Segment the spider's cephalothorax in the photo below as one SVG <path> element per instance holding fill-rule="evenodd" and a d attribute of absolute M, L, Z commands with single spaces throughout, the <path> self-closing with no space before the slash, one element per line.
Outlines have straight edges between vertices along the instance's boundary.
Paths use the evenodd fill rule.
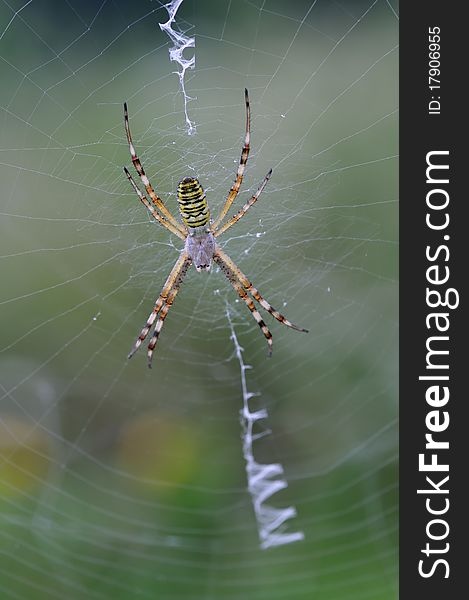
<path fill-rule="evenodd" d="M 185 250 L 188 256 L 194 264 L 195 267 L 198 272 L 205 270 L 206 272 L 210 270 L 211 263 L 214 256 L 216 245 L 213 234 L 209 231 L 200 231 L 194 230 L 186 237 Z"/>
<path fill-rule="evenodd" d="M 151 366 L 152 355 L 165 319 L 178 292 L 188 269 L 193 262 L 198 271 L 209 270 L 213 259 L 216 262 L 239 296 L 245 303 L 261 329 L 267 341 L 270 355 L 272 351 L 272 336 L 257 309 L 254 300 L 264 309 L 280 322 L 298 331 L 307 332 L 289 321 L 269 304 L 230 258 L 216 243 L 216 239 L 235 224 L 258 199 L 271 176 L 272 170 L 268 172 L 257 191 L 235 215 L 222 225 L 223 221 L 238 193 L 242 182 L 250 148 L 250 108 L 248 92 L 245 89 L 246 125 L 244 143 L 235 181 L 230 190 L 220 213 L 214 222 L 210 222 L 210 214 L 204 190 L 197 179 L 187 176 L 179 183 L 177 193 L 179 208 L 183 224 L 178 222 L 155 192 L 135 151 L 129 126 L 127 106 L 124 102 L 124 117 L 125 129 L 132 161 L 151 201 L 140 190 L 128 170 L 124 167 L 125 173 L 138 197 L 156 220 L 173 234 L 185 241 L 184 248 L 169 275 L 146 323 L 129 354 L 129 358 L 135 353 L 149 333 L 155 322 L 154 331 L 147 350 L 148 366 Z"/>

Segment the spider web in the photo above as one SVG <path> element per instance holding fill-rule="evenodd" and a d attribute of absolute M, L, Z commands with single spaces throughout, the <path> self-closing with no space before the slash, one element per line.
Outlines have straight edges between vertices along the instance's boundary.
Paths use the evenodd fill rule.
<path fill-rule="evenodd" d="M 168 11 L 161 2 L 3 1 L 0 5 L 1 322 L 0 363 L 0 592 L 2 598 L 231 598 L 387 599 L 396 597 L 397 447 L 397 4 L 386 0 L 281 2 L 275 0 L 182 2 L 172 28 L 195 41 L 195 68 L 185 71 L 185 99 L 168 52 L 173 43 L 159 25 L 168 21 Z M 142 350 L 129 362 L 126 357 L 180 251 L 180 240 L 149 219 L 121 170 L 131 163 L 124 135 L 122 103 L 127 100 L 135 144 L 152 183 L 174 213 L 177 182 L 186 175 L 200 178 L 215 217 L 233 181 L 244 136 L 244 86 L 251 92 L 252 150 L 234 213 L 251 196 L 271 166 L 274 173 L 259 202 L 219 242 L 270 303 L 310 334 L 294 332 L 265 316 L 274 337 L 274 355 L 268 360 L 265 340 L 249 312 L 216 267 L 209 274 L 190 271 L 168 316 L 149 372 Z M 281 464 L 288 486 L 268 499 L 272 508 L 296 508 L 287 530 L 305 533 L 302 541 L 261 551 L 254 508 L 248 491 L 239 419 L 243 403 L 239 358 L 232 331 L 242 352 L 252 410 L 266 410 L 269 417 L 253 447 L 258 464 Z M 187 115 L 196 131 L 188 136 Z"/>

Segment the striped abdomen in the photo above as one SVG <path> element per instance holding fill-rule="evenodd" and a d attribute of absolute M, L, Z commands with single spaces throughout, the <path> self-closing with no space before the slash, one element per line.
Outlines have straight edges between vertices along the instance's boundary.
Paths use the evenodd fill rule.
<path fill-rule="evenodd" d="M 179 209 L 183 222 L 190 228 L 204 227 L 210 222 L 210 214 L 206 199 L 205 192 L 197 179 L 186 177 L 178 184 L 177 194 Z"/>

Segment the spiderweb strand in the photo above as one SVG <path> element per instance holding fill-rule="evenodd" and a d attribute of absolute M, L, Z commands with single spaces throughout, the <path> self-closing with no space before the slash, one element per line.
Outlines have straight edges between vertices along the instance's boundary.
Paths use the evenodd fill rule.
<path fill-rule="evenodd" d="M 231 317 L 229 305 L 226 306 L 226 314 L 231 332 L 231 339 L 235 348 L 235 353 L 240 365 L 243 406 L 241 413 L 241 422 L 243 429 L 243 454 L 246 461 L 246 469 L 248 481 L 248 489 L 251 495 L 257 523 L 261 549 L 266 549 L 271 547 L 293 543 L 305 539 L 302 531 L 290 532 L 285 531 L 285 522 L 296 516 L 296 509 L 292 506 L 285 508 L 277 508 L 264 504 L 272 495 L 288 486 L 287 482 L 283 477 L 283 468 L 279 463 L 261 464 L 255 460 L 253 452 L 253 442 L 271 432 L 268 431 L 257 435 L 252 432 L 256 422 L 268 418 L 267 410 L 263 409 L 252 412 L 249 407 L 249 400 L 260 395 L 247 390 L 246 371 L 252 367 L 244 363 L 242 354 L 243 350 L 238 341 Z"/>
<path fill-rule="evenodd" d="M 192 99 L 187 95 L 185 87 L 185 73 L 188 68 L 194 69 L 195 65 L 195 54 L 189 59 L 185 59 L 183 53 L 186 48 L 195 48 L 195 37 L 189 37 L 182 33 L 176 31 L 171 27 L 175 21 L 175 15 L 184 0 L 174 0 L 165 6 L 169 16 L 167 23 L 159 23 L 160 28 L 169 36 L 174 45 L 169 50 L 170 60 L 176 62 L 180 65 L 181 69 L 175 72 L 178 76 L 184 100 L 184 108 L 185 120 L 187 128 L 187 134 L 192 135 L 195 131 L 195 126 L 189 117 L 187 105 L 188 101 Z"/>

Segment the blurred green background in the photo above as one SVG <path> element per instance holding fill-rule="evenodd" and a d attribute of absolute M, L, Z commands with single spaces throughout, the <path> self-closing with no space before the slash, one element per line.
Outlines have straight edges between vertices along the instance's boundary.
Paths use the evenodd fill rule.
<path fill-rule="evenodd" d="M 186 72 L 188 111 L 197 133 L 187 136 L 176 64 L 169 61 L 168 39 L 158 26 L 169 18 L 159 1 L 45 2 L 11 2 L 0 6 L 1 347 L 0 352 L 0 596 L 4 598 L 116 598 L 200 599 L 239 598 L 389 599 L 397 597 L 397 57 L 398 21 L 394 2 L 184 1 L 175 20 L 183 31 L 196 36 L 196 69 Z M 244 133 L 243 87 L 250 89 L 252 108 L 252 151 L 236 210 L 249 198 L 271 166 L 275 171 L 260 201 L 222 240 L 224 248 L 270 302 L 311 333 L 302 335 L 266 318 L 274 337 L 274 356 L 268 360 L 265 341 L 245 306 L 240 305 L 223 274 L 190 272 L 165 324 L 150 372 L 142 350 L 128 363 L 126 356 L 179 252 L 180 242 L 149 219 L 121 171 L 130 161 L 123 128 L 122 101 L 128 100 L 134 140 L 150 179 L 174 212 L 176 183 L 187 174 L 199 177 L 215 215 L 234 179 Z M 298 516 L 286 523 L 285 531 L 304 531 L 305 541 L 261 551 L 246 479 L 239 415 L 242 406 L 240 366 L 234 354 L 227 309 L 242 347 L 249 391 L 261 394 L 255 404 L 268 409 L 271 434 L 255 443 L 257 461 L 282 463 L 290 487 L 267 500 L 274 507 L 296 506 Z"/>

